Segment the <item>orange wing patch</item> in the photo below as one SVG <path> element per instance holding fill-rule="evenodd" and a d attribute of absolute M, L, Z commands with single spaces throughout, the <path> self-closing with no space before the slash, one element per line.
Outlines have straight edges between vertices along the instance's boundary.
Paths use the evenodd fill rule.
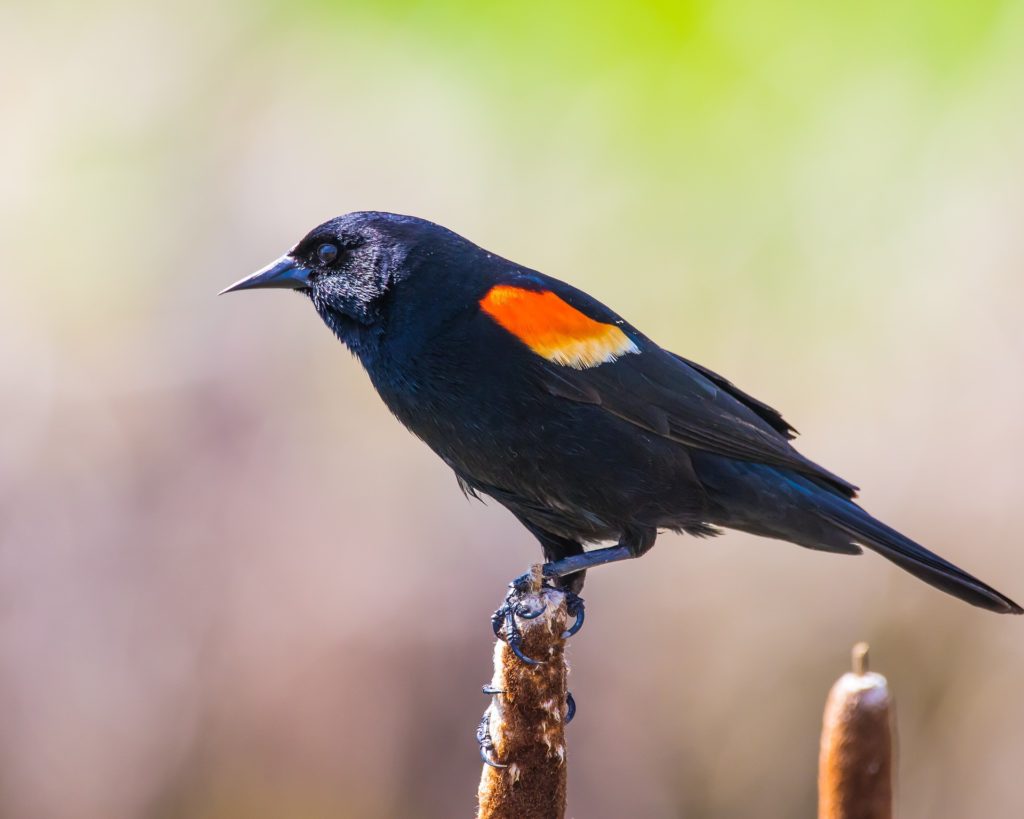
<path fill-rule="evenodd" d="M 481 308 L 500 325 L 518 338 L 537 354 L 555 363 L 580 369 L 585 369 L 609 362 L 627 354 L 641 352 L 635 343 L 616 325 L 598 322 L 571 306 L 551 291 L 534 291 L 507 285 L 496 285 L 480 302 Z"/>

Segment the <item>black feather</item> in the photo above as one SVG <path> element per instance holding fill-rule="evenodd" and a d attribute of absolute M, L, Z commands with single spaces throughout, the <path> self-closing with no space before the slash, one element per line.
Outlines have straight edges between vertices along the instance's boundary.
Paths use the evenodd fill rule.
<path fill-rule="evenodd" d="M 660 528 L 709 537 L 723 526 L 790 541 L 809 548 L 854 555 L 865 545 L 925 581 L 971 603 L 995 611 L 1021 613 L 1019 605 L 871 516 L 852 501 L 857 487 L 800 454 L 790 443 L 796 432 L 780 413 L 709 369 L 663 349 L 600 302 L 574 287 L 496 256 L 448 230 L 420 219 L 381 213 L 353 213 L 316 227 L 281 263 L 289 281 L 309 297 L 328 326 L 357 355 L 390 410 L 452 468 L 467 496 L 489 495 L 505 506 L 538 538 L 549 561 L 580 554 L 584 543 L 617 540 L 636 556 L 650 548 Z M 611 325 L 598 332 L 627 340 L 605 358 L 569 359 L 581 369 L 551 360 L 480 306 L 498 284 L 555 299 L 578 326 Z M 274 267 L 244 281 L 245 288 L 280 285 Z M 318 250 L 326 240 L 338 250 L 325 262 Z"/>

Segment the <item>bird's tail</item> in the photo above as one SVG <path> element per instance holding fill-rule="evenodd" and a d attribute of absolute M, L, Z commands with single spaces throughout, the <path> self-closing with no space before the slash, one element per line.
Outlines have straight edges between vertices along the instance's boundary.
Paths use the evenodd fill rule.
<path fill-rule="evenodd" d="M 793 542 L 810 548 L 843 553 L 860 553 L 859 545 L 871 549 L 930 585 L 976 606 L 999 613 L 1023 614 L 1024 609 L 1008 597 L 878 520 L 852 501 L 806 477 L 774 467 L 716 458 L 699 464 L 699 474 L 712 498 L 723 510 L 722 525 Z"/>
<path fill-rule="evenodd" d="M 836 497 L 834 503 L 825 504 L 820 513 L 849 536 L 851 540 L 871 549 L 925 582 L 973 605 L 999 613 L 1023 614 L 1024 609 L 1005 595 L 873 517 L 851 501 Z"/>

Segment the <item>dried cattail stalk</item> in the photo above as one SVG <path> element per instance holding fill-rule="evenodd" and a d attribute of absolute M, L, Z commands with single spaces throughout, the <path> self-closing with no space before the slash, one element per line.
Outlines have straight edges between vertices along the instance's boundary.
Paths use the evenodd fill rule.
<path fill-rule="evenodd" d="M 868 671 L 868 645 L 859 642 L 853 649 L 853 672 L 844 674 L 831 689 L 825 706 L 819 764 L 819 819 L 892 819 L 893 760 L 891 715 L 892 703 L 886 679 L 881 675 Z"/>
<path fill-rule="evenodd" d="M 571 619 L 566 612 L 565 595 L 556 589 L 542 588 L 535 582 L 536 590 L 523 596 L 523 603 L 533 611 L 546 607 L 538 618 L 517 620 L 523 635 L 522 651 L 528 657 L 543 661 L 538 665 L 529 665 L 521 661 L 503 640 L 496 641 L 491 688 L 496 691 L 485 718 L 493 746 L 493 758 L 504 767 L 484 765 L 478 791 L 478 819 L 561 819 L 565 812 L 567 771 L 564 729 L 567 712 L 567 666 L 562 635 Z"/>

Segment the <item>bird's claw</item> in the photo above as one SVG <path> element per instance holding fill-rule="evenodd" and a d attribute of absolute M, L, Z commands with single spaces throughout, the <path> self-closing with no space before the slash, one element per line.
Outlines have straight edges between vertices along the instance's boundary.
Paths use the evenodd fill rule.
<path fill-rule="evenodd" d="M 531 574 L 525 574 L 512 581 L 509 585 L 509 591 L 502 606 L 491 616 L 492 628 L 496 637 L 504 640 L 516 656 L 523 662 L 529 665 L 537 665 L 543 662 L 526 656 L 522 650 L 522 633 L 515 619 L 531 620 L 541 616 L 546 610 L 546 604 L 538 609 L 533 609 L 522 600 L 522 596 L 531 589 Z"/>
<path fill-rule="evenodd" d="M 522 650 L 522 634 L 516 622 L 517 618 L 523 620 L 532 620 L 542 615 L 546 610 L 546 604 L 538 609 L 531 608 L 522 600 L 522 596 L 531 590 L 533 580 L 531 574 L 527 573 L 518 577 L 509 584 L 509 591 L 502 606 L 494 612 L 491 619 L 492 629 L 496 637 L 505 641 L 516 656 L 523 662 L 529 665 L 537 665 L 543 663 L 525 655 Z M 585 616 L 585 607 L 583 599 L 577 594 L 565 589 L 567 613 L 575 618 L 573 624 L 561 635 L 562 639 L 567 639 L 577 633 L 583 627 Z"/>
<path fill-rule="evenodd" d="M 486 765 L 498 769 L 504 769 L 509 765 L 498 762 L 494 756 L 495 749 L 492 737 L 490 733 L 490 707 L 484 713 L 476 730 L 476 740 L 478 744 L 480 758 Z M 564 720 L 565 725 L 571 723 L 576 713 L 576 705 L 575 700 L 571 692 L 566 692 L 566 712 Z M 492 696 L 504 694 L 506 692 L 486 683 L 481 689 L 484 694 Z"/>
<path fill-rule="evenodd" d="M 585 617 L 585 607 L 584 600 L 577 594 L 571 591 L 566 591 L 566 609 L 568 614 L 575 617 L 574 624 L 561 635 L 563 640 L 575 635 L 583 626 Z"/>
<path fill-rule="evenodd" d="M 489 766 L 498 769 L 502 769 L 508 766 L 497 761 L 493 756 L 495 750 L 492 738 L 490 732 L 490 709 L 485 711 L 476 731 L 476 739 L 479 746 L 479 752 L 481 760 Z"/>

